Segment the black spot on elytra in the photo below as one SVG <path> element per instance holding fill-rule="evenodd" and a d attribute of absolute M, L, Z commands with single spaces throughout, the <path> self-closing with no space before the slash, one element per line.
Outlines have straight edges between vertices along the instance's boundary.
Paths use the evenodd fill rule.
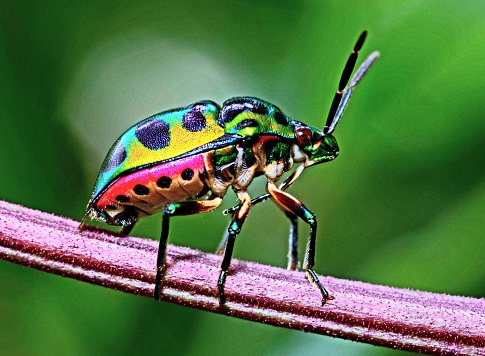
<path fill-rule="evenodd" d="M 123 144 L 119 141 L 113 146 L 113 147 L 108 155 L 108 159 L 104 162 L 102 170 L 103 172 L 107 172 L 117 167 L 123 163 L 127 156 L 127 153 L 125 148 Z"/>
<path fill-rule="evenodd" d="M 126 203 L 130 201 L 129 197 L 128 197 L 125 195 L 117 195 L 115 199 L 119 202 Z"/>
<path fill-rule="evenodd" d="M 149 194 L 149 188 L 144 185 L 140 184 L 137 184 L 133 189 L 134 193 L 138 195 L 145 195 Z"/>
<path fill-rule="evenodd" d="M 259 123 L 256 120 L 252 119 L 245 119 L 236 125 L 235 130 L 238 131 L 244 128 L 249 127 L 258 127 Z"/>
<path fill-rule="evenodd" d="M 205 106 L 198 104 L 200 105 L 195 105 L 187 112 L 183 115 L 182 124 L 183 128 L 191 132 L 197 132 L 201 131 L 205 128 L 207 123 L 205 117 L 203 113 Z"/>
<path fill-rule="evenodd" d="M 282 111 L 276 110 L 274 114 L 274 119 L 275 117 L 276 122 L 284 126 L 288 126 L 290 124 L 290 120 L 281 112 Z"/>
<path fill-rule="evenodd" d="M 172 180 L 171 178 L 166 176 L 163 176 L 159 178 L 156 183 L 158 187 L 163 188 L 169 188 L 172 182 Z"/>
<path fill-rule="evenodd" d="M 104 208 L 107 210 L 115 210 L 117 207 L 115 205 L 109 204 L 111 205 L 108 205 Z"/>
<path fill-rule="evenodd" d="M 188 168 L 182 172 L 181 176 L 183 180 L 187 180 L 188 181 L 192 179 L 194 175 L 194 171 L 192 169 Z"/>
<path fill-rule="evenodd" d="M 170 143 L 170 130 L 169 126 L 166 122 L 156 119 L 151 119 L 138 126 L 135 132 L 135 135 L 142 144 L 146 147 L 153 150 L 161 149 L 168 146 Z"/>

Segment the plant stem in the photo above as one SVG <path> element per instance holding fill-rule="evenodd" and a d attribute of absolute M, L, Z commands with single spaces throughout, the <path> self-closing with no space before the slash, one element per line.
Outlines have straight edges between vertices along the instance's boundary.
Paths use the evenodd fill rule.
<path fill-rule="evenodd" d="M 233 260 L 226 285 L 227 304 L 220 307 L 216 285 L 221 257 L 182 247 L 168 246 L 167 265 L 161 298 L 170 302 L 264 323 L 384 346 L 423 353 L 448 354 L 485 354 L 485 299 L 452 296 L 400 289 L 327 277 L 320 279 L 335 298 L 321 307 L 319 291 L 308 283 L 305 274 L 239 260 Z M 0 257 L 5 260 L 68 277 L 143 296 L 153 297 L 158 242 L 147 239 L 121 236 L 95 227 L 81 233 L 78 229 L 78 222 L 5 202 L 0 201 Z"/>

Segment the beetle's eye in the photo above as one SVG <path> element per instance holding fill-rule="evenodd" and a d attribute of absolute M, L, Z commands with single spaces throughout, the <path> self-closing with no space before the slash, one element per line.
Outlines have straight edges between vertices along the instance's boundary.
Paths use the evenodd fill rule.
<path fill-rule="evenodd" d="M 311 130 L 306 127 L 298 127 L 295 129 L 297 141 L 299 146 L 303 147 L 308 145 L 312 140 L 312 134 Z"/>

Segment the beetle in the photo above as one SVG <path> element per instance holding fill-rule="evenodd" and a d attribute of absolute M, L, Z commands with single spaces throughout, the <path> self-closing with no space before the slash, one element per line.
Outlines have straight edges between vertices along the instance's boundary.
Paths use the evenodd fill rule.
<path fill-rule="evenodd" d="M 289 118 L 274 104 L 252 97 L 237 97 L 227 100 L 221 107 L 211 101 L 200 101 L 185 107 L 162 112 L 137 123 L 120 136 L 108 153 L 102 165 L 80 229 L 84 229 L 87 218 L 100 220 L 108 224 L 122 226 L 121 233 L 129 234 L 139 218 L 162 211 L 162 226 L 157 259 L 157 269 L 154 298 L 160 300 L 171 217 L 207 212 L 219 207 L 229 187 L 233 189 L 241 204 L 223 212 L 233 216 L 217 252 L 223 256 L 217 285 L 220 305 L 226 302 L 224 287 L 233 252 L 234 243 L 249 212 L 251 206 L 270 198 L 283 210 L 290 221 L 290 247 L 288 269 L 295 270 L 298 265 L 297 222 L 300 217 L 310 228 L 303 267 L 309 281 L 319 289 L 323 304 L 332 297 L 322 284 L 314 270 L 317 221 L 315 214 L 297 199 L 285 191 L 300 175 L 305 168 L 335 159 L 339 152 L 337 141 L 332 134 L 348 103 L 355 87 L 380 55 L 374 51 L 358 69 L 355 75 L 350 79 L 367 32 L 365 30 L 358 39 L 346 63 L 323 130 Z M 267 178 L 267 193 L 252 200 L 246 190 L 254 178 L 263 175 Z M 280 186 L 275 185 L 284 173 L 290 171 L 295 164 L 300 164 Z"/>

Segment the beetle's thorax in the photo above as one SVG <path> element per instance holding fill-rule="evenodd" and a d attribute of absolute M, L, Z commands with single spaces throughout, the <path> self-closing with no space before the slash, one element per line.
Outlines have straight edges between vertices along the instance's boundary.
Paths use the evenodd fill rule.
<path fill-rule="evenodd" d="M 253 142 L 247 143 L 212 151 L 207 154 L 206 165 L 207 183 L 212 192 L 218 195 L 224 195 L 230 186 L 236 191 L 246 190 L 254 178 L 264 174 L 269 181 L 276 182 L 287 171 L 291 169 L 294 161 L 293 157 L 296 151 L 293 150 L 292 144 L 283 142 L 279 139 L 273 136 L 260 136 Z"/>

